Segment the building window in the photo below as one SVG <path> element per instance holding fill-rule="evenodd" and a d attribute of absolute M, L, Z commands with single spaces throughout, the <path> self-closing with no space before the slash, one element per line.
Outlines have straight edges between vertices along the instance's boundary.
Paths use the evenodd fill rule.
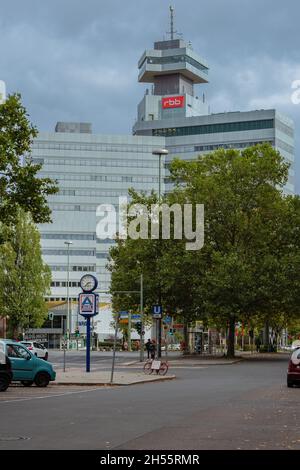
<path fill-rule="evenodd" d="M 153 136 L 162 136 L 166 137 L 177 136 L 191 135 L 206 134 L 218 133 L 233 132 L 238 132 L 250 130 L 254 130 L 267 129 L 274 128 L 274 119 L 266 119 L 264 120 L 245 121 L 239 122 L 210 124 L 194 126 L 190 126 L 173 128 L 153 129 L 152 132 Z"/>
<path fill-rule="evenodd" d="M 41 233 L 41 239 L 66 240 L 95 240 L 96 237 L 95 234 L 73 234 L 65 233 L 67 234 L 62 233 L 56 234 L 58 233 Z"/>
<path fill-rule="evenodd" d="M 57 249 L 43 249 L 42 251 L 43 255 L 54 256 L 67 256 L 68 252 L 68 250 L 62 249 L 61 250 Z M 70 256 L 95 256 L 95 250 L 85 250 L 81 249 L 83 250 L 70 250 Z"/>

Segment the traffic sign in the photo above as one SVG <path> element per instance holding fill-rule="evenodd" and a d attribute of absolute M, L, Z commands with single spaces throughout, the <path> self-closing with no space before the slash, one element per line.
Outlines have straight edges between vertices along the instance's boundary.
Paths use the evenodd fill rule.
<path fill-rule="evenodd" d="M 172 317 L 168 316 L 165 316 L 163 319 L 163 323 L 167 323 L 165 324 L 169 323 L 172 323 Z"/>
<path fill-rule="evenodd" d="M 131 319 L 132 323 L 137 323 L 141 321 L 141 315 L 139 314 L 131 314 Z"/>
<path fill-rule="evenodd" d="M 183 329 L 184 328 L 184 324 L 173 324 L 173 328 L 178 329 Z"/>
<path fill-rule="evenodd" d="M 99 294 L 89 293 L 81 293 L 78 298 L 79 302 L 79 314 L 85 317 L 91 317 L 98 314 L 99 312 Z"/>
<path fill-rule="evenodd" d="M 157 319 L 161 319 L 162 317 L 162 306 L 160 305 L 154 305 L 153 308 L 153 318 Z"/>
<path fill-rule="evenodd" d="M 123 311 L 119 312 L 119 318 L 121 319 L 125 319 L 127 318 L 128 320 L 128 311 Z"/>

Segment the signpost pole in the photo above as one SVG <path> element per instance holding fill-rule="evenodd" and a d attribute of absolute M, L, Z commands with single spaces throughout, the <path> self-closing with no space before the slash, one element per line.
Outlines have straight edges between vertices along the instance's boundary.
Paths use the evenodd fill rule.
<path fill-rule="evenodd" d="M 132 351 L 131 340 L 131 311 L 129 311 L 128 314 L 128 351 L 130 352 Z"/>
<path fill-rule="evenodd" d="M 87 325 L 86 336 L 86 372 L 90 372 L 90 319 L 88 316 L 86 319 L 87 322 L 86 327 Z"/>
<path fill-rule="evenodd" d="M 119 318 L 119 314 L 116 315 L 115 328 L 114 344 L 113 349 L 113 357 L 112 366 L 111 375 L 110 384 L 114 383 L 113 382 L 113 379 L 115 363 L 116 344 L 117 338 L 118 326 Z"/>
<path fill-rule="evenodd" d="M 64 351 L 63 358 L 63 372 L 67 371 L 66 370 L 66 347 L 64 341 L 63 343 L 63 347 Z"/>
<path fill-rule="evenodd" d="M 144 326 L 145 328 L 144 321 L 144 317 L 143 298 L 143 272 L 140 277 L 140 305 L 141 325 L 140 344 L 140 362 L 143 362 L 144 360 Z"/>

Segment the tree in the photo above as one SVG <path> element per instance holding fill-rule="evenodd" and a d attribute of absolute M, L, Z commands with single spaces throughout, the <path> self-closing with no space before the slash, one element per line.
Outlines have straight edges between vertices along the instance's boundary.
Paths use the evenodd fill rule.
<path fill-rule="evenodd" d="M 190 162 L 179 160 L 173 161 L 170 170 L 172 178 L 176 185 L 175 190 L 164 197 L 164 202 L 182 204 L 205 204 L 205 245 L 200 251 L 186 251 L 185 240 L 146 240 L 136 239 L 119 240 L 111 252 L 112 290 L 135 290 L 139 269 L 144 273 L 145 296 L 145 312 L 149 311 L 159 298 L 164 310 L 183 320 L 187 332 L 187 324 L 199 318 L 228 329 L 228 357 L 234 356 L 234 335 L 236 322 L 250 323 L 253 328 L 258 321 L 271 321 L 279 314 L 281 319 L 299 316 L 300 220 L 300 201 L 298 197 L 284 196 L 282 189 L 288 178 L 288 165 L 277 151 L 266 143 L 242 151 L 221 149 L 215 152 L 199 157 L 197 161 Z M 131 191 L 132 203 L 142 203 L 148 207 L 156 201 L 154 192 L 151 197 Z M 126 308 L 130 308 L 135 299 L 128 295 Z M 114 305 L 121 299 L 112 292 Z"/>
<path fill-rule="evenodd" d="M 37 173 L 41 169 L 41 165 L 33 164 L 30 158 L 31 147 L 33 140 L 37 135 L 37 129 L 29 122 L 26 110 L 21 103 L 21 97 L 18 93 L 8 97 L 5 103 L 0 104 L 0 222 L 9 225 L 13 224 L 20 206 L 26 212 L 30 212 L 32 216 L 33 221 L 37 223 L 51 222 L 51 212 L 47 204 L 47 196 L 58 191 L 56 184 L 49 178 L 41 178 L 37 177 Z"/>
<path fill-rule="evenodd" d="M 179 194 L 184 193 L 186 201 L 194 204 L 201 203 L 205 205 L 205 246 L 195 257 L 202 267 L 197 288 L 198 293 L 197 300 L 200 310 L 205 314 L 228 327 L 228 356 L 234 356 L 234 330 L 236 321 L 248 321 L 257 315 L 267 320 L 279 312 L 289 315 L 299 314 L 299 203 L 299 197 L 285 197 L 282 191 L 288 177 L 288 165 L 280 154 L 269 145 L 263 144 L 242 151 L 221 149 L 208 155 L 199 157 L 197 161 L 191 163 L 178 160 L 173 162 L 171 173 Z"/>
<path fill-rule="evenodd" d="M 51 278 L 51 273 L 49 267 L 44 264 L 42 259 L 39 233 L 29 214 L 19 209 L 16 217 L 15 224 L 9 227 L 1 225 L 1 234 L 4 241 L 0 247 L 0 307 L 1 315 L 10 317 L 8 322 L 10 333 L 15 337 L 21 328 L 38 327 L 42 325 L 47 315 L 47 309 L 44 296 L 49 293 Z"/>

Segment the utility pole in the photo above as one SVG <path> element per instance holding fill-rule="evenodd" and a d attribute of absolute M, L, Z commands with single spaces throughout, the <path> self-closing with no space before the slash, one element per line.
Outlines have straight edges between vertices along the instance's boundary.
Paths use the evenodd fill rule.
<path fill-rule="evenodd" d="M 140 306 L 141 324 L 140 343 L 140 362 L 143 362 L 144 360 L 144 316 L 143 297 L 143 273 L 141 273 L 140 278 Z"/>
<path fill-rule="evenodd" d="M 69 350 L 70 342 L 70 332 L 71 328 L 70 309 L 69 288 L 70 278 L 70 258 L 69 260 L 70 254 L 70 245 L 72 245 L 72 241 L 65 241 L 64 244 L 67 245 L 67 347 Z"/>
<path fill-rule="evenodd" d="M 131 311 L 129 311 L 128 314 L 128 351 L 132 352 L 131 341 Z"/>
<path fill-rule="evenodd" d="M 160 205 L 161 203 L 161 161 L 163 154 L 164 156 L 168 155 L 169 151 L 167 149 L 161 148 L 160 149 L 156 149 L 152 151 L 153 156 L 154 155 L 158 155 L 159 159 L 159 169 L 158 173 L 159 177 L 158 186 L 158 201 Z M 156 322 L 156 326 L 157 348 L 157 357 L 161 359 L 161 331 L 162 323 L 161 319 L 157 319 Z M 159 292 L 159 304 L 161 305 L 162 300 L 161 297 L 161 290 L 160 281 L 158 286 Z M 159 228 L 159 233 L 160 231 L 160 226 Z"/>

